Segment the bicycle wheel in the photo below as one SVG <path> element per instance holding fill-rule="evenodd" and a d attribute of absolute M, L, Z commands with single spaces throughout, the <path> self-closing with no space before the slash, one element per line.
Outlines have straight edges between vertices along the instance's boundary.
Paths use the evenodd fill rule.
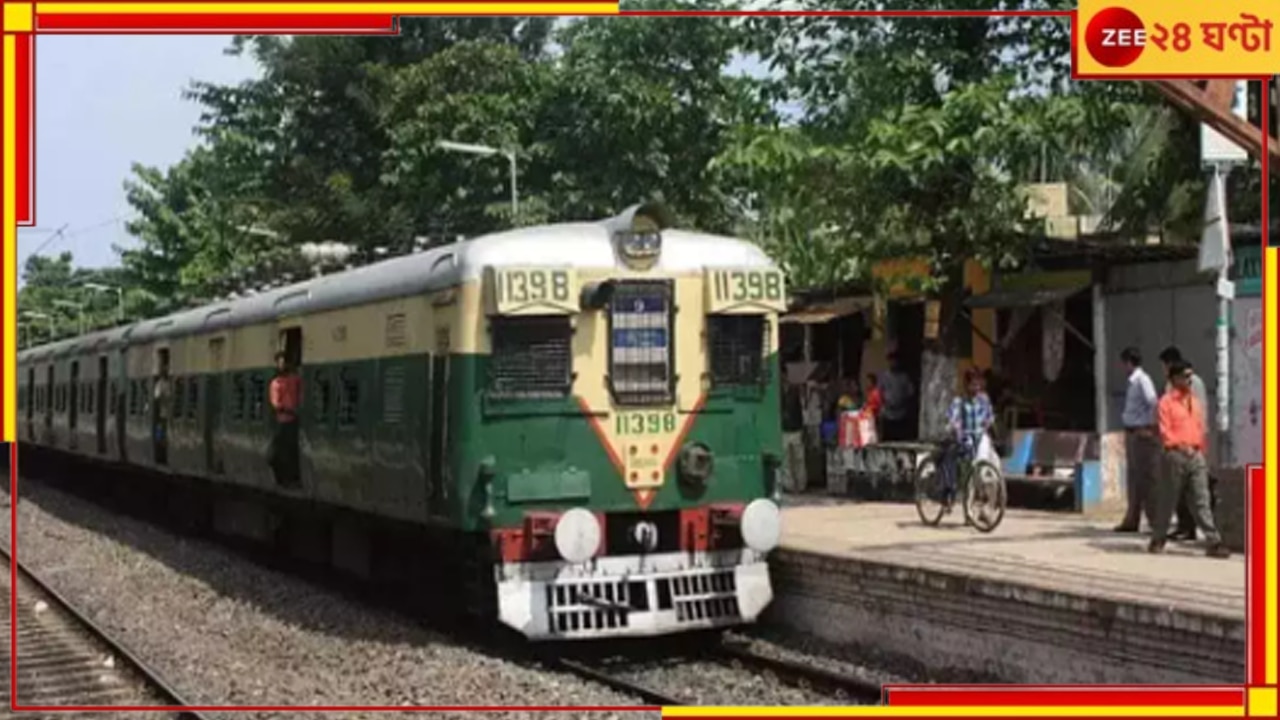
<path fill-rule="evenodd" d="M 938 455 L 934 453 L 925 458 L 916 469 L 914 478 L 915 502 L 919 517 L 924 524 L 930 526 L 937 526 L 940 522 L 945 510 L 943 480 L 938 467 Z"/>
<path fill-rule="evenodd" d="M 975 528 L 984 533 L 992 532 L 1001 523 L 1005 513 L 1007 495 L 1004 477 L 1001 470 L 988 461 L 981 460 L 974 462 L 969 470 L 964 489 L 964 510 L 966 518 Z"/>

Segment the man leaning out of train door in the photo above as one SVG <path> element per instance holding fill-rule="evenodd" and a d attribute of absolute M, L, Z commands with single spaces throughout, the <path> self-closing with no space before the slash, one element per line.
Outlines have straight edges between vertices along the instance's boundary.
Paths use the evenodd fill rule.
<path fill-rule="evenodd" d="M 272 441 L 269 460 L 278 483 L 283 486 L 299 486 L 300 480 L 298 410 L 302 397 L 301 381 L 285 352 L 279 352 L 275 355 L 277 374 L 269 385 L 269 400 L 276 422 L 275 433 Z"/>

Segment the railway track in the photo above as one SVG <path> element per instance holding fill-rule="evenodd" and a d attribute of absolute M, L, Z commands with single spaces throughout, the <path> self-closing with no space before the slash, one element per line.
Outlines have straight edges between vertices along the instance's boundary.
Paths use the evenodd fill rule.
<path fill-rule="evenodd" d="M 647 705 L 666 706 L 682 706 L 699 704 L 696 700 L 656 687 L 651 682 L 635 679 L 651 675 L 643 669 L 659 663 L 678 668 L 687 663 L 691 669 L 687 673 L 694 674 L 698 663 L 713 663 L 757 675 L 768 675 L 782 685 L 806 689 L 848 704 L 869 705 L 878 704 L 882 698 L 881 687 L 872 681 L 803 663 L 763 654 L 751 649 L 746 642 L 724 639 L 719 641 L 711 640 L 704 648 L 691 652 L 686 648 L 673 649 L 659 639 L 650 649 L 625 657 L 605 661 L 601 658 L 556 656 L 544 658 L 544 664 L 592 681 L 637 698 Z"/>
<path fill-rule="evenodd" d="M 683 699 L 668 694 L 640 683 L 628 679 L 621 675 L 592 667 L 579 660 L 566 658 L 559 658 L 551 663 L 553 666 L 584 678 L 601 684 L 614 690 L 635 696 L 647 705 L 661 706 L 679 706 L 693 704 Z"/>
<path fill-rule="evenodd" d="M 0 705 L 11 708 L 10 685 L 13 664 L 9 617 L 15 614 L 18 655 L 16 685 L 17 699 L 23 707 L 53 708 L 70 706 L 121 707 L 161 706 L 184 707 L 190 705 L 148 665 L 49 586 L 31 570 L 17 562 L 17 607 L 11 605 L 11 575 L 5 572 L 0 579 L 0 610 L 5 614 L 3 644 L 0 648 L 0 670 L 4 676 L 0 686 Z M 185 710 L 168 715 L 176 720 L 204 720 L 205 716 L 198 712 Z M 12 560 L 7 547 L 0 546 L 0 558 L 7 566 Z"/>
<path fill-rule="evenodd" d="M 762 654 L 752 650 L 744 642 L 728 640 L 714 650 L 722 661 L 735 662 L 773 675 L 784 683 L 807 687 L 818 691 L 844 697 L 859 704 L 878 704 L 882 699 L 882 688 L 878 683 L 851 675 L 844 674 L 802 663 Z"/>
<path fill-rule="evenodd" d="M 510 657 L 523 657 L 526 661 L 586 679 L 637 699 L 641 704 L 655 706 L 688 706 L 708 702 L 695 696 L 700 690 L 647 673 L 646 666 L 663 665 L 677 673 L 687 664 L 686 677 L 697 677 L 699 663 L 728 667 L 732 674 L 770 677 L 777 685 L 806 689 L 810 697 L 838 700 L 832 704 L 877 704 L 882 696 L 879 686 L 857 677 L 845 675 L 802 663 L 757 653 L 744 642 L 716 633 L 705 633 L 696 638 L 680 637 L 627 641 L 620 647 L 613 643 L 607 651 L 579 649 L 563 652 L 529 646 L 504 635 L 493 636 L 494 628 L 470 628 L 469 623 L 451 624 L 445 629 L 477 646 Z M 348 579 L 311 572 L 276 558 L 270 559 L 250 551 L 246 557 L 300 575 L 356 600 L 396 611 L 409 611 L 388 598 L 395 596 L 354 590 Z M 114 510 L 139 514 L 141 520 L 166 525 L 162 517 L 128 504 Z M 140 704 L 181 706 L 186 704 L 177 698 Z M 24 704 L 35 704 L 28 690 L 20 685 L 20 697 Z M 20 634 L 23 645 L 21 669 L 26 669 L 26 638 Z M 139 675 L 155 677 L 154 673 L 139 662 Z M 724 696 L 725 692 L 703 692 L 711 697 Z M 7 645 L 0 652 L 0 659 L 6 659 Z M 163 697 L 173 696 L 162 688 L 159 694 Z M 199 718 L 199 714 L 189 713 L 184 717 Z M 116 644 L 108 638 L 105 642 L 108 646 Z M 126 661 L 134 657 L 124 651 Z M 103 501 L 86 499 L 99 504 Z"/>

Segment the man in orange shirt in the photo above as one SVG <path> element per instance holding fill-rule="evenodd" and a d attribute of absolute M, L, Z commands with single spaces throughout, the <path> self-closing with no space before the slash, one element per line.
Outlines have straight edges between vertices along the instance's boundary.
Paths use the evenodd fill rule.
<path fill-rule="evenodd" d="M 275 357 L 278 373 L 269 385 L 269 400 L 276 423 L 276 427 L 271 456 L 271 463 L 279 485 L 295 486 L 300 484 L 298 409 L 301 401 L 301 381 L 284 352 L 278 352 Z"/>
<path fill-rule="evenodd" d="M 1166 476 L 1158 483 L 1158 510 L 1151 518 L 1154 527 L 1148 550 L 1157 554 L 1164 550 L 1174 505 L 1185 490 L 1189 496 L 1191 513 L 1208 543 L 1207 555 L 1224 558 L 1230 555 L 1216 527 L 1210 504 L 1207 462 L 1204 455 L 1206 439 L 1205 408 L 1192 391 L 1191 383 L 1192 371 L 1186 361 L 1171 362 L 1168 373 L 1170 388 L 1158 403 L 1157 412 L 1159 433 L 1166 460 Z"/>

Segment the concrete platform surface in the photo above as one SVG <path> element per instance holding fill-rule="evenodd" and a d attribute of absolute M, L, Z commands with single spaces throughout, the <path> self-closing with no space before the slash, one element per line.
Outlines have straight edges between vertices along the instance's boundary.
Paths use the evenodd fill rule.
<path fill-rule="evenodd" d="M 959 507 L 937 527 L 923 526 L 913 505 L 802 500 L 784 508 L 781 549 L 952 574 L 1026 586 L 1061 593 L 1244 622 L 1246 566 L 1242 555 L 1220 560 L 1204 556 L 1202 543 L 1187 544 L 1169 543 L 1165 555 L 1153 556 L 1146 552 L 1148 535 L 1120 535 L 1111 531 L 1114 524 L 1070 515 L 1010 510 L 997 530 L 987 535 L 965 525 Z"/>

